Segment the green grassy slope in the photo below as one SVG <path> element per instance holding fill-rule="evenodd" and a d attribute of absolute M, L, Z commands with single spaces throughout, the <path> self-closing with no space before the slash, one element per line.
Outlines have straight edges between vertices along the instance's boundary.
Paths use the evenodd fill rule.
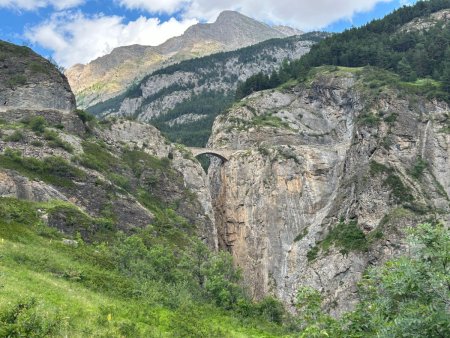
<path fill-rule="evenodd" d="M 195 287 L 187 271 L 192 269 L 188 261 L 193 257 L 186 257 L 190 248 L 180 249 L 178 254 L 185 257 L 180 260 L 171 255 L 175 241 L 194 244 L 195 240 L 173 229 L 158 240 L 147 232 L 128 237 L 119 235 L 107 242 L 86 245 L 79 238 L 76 246 L 63 243 L 63 234 L 45 225 L 42 216 L 63 205 L 63 202 L 35 203 L 2 198 L 0 204 L 0 336 L 67 336 L 76 337 L 94 336 L 163 337 L 168 336 L 217 337 L 268 337 L 281 335 L 280 327 L 260 317 L 248 317 L 241 319 L 238 311 L 225 310 L 201 295 L 201 291 Z"/>

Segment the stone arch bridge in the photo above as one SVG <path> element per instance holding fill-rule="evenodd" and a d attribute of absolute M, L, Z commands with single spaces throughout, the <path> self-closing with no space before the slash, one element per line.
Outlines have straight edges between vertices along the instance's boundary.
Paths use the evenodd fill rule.
<path fill-rule="evenodd" d="M 189 147 L 186 149 L 188 149 L 192 152 L 195 157 L 204 154 L 211 155 L 215 156 L 219 158 L 224 162 L 228 161 L 231 156 L 235 151 L 236 150 L 221 149 L 203 148 Z"/>

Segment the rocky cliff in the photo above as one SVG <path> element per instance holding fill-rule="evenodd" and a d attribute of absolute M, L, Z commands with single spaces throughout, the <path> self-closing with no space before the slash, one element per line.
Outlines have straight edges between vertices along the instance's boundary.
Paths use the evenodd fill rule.
<path fill-rule="evenodd" d="M 228 51 L 254 44 L 268 39 L 285 37 L 300 34 L 297 30 L 284 27 L 271 27 L 233 11 L 225 11 L 220 14 L 215 23 L 209 24 L 202 23 L 189 27 L 182 36 L 172 38 L 158 46 L 144 46 L 136 45 L 116 48 L 109 54 L 95 60 L 86 65 L 75 65 L 66 72 L 71 86 L 77 98 L 78 105 L 83 108 L 88 107 L 122 93 L 130 84 L 155 70 L 179 61 L 223 51 Z"/>
<path fill-rule="evenodd" d="M 59 112 L 11 109 L 1 113 L 0 136 L 0 196 L 43 202 L 55 200 L 67 202 L 68 207 L 55 215 L 47 215 L 49 224 L 71 236 L 78 232 L 88 241 L 107 230 L 121 230 L 129 233 L 155 222 L 162 212 L 181 216 L 188 222 L 197 226 L 192 230 L 213 248 L 217 247 L 214 226 L 214 217 L 204 171 L 187 151 L 169 144 L 154 127 L 127 121 L 121 121 L 98 126 L 88 126 L 75 114 L 66 116 Z M 85 228 L 83 224 L 71 222 L 73 210 L 77 210 L 98 221 Z"/>
<path fill-rule="evenodd" d="M 57 205 L 51 213 L 42 216 L 49 225 L 57 228 L 69 236 L 79 233 L 86 240 L 97 240 L 106 234 L 120 230 L 129 233 L 169 218 L 181 227 L 190 224 L 196 224 L 189 231 L 200 236 L 213 248 L 217 247 L 217 238 L 214 228 L 214 217 L 205 172 L 188 151 L 171 144 L 161 136 L 158 130 L 151 126 L 129 121 L 120 121 L 99 123 L 82 111 L 75 111 L 74 98 L 66 79 L 50 63 L 27 48 L 2 43 L 0 77 L 1 99 L 5 102 L 0 109 L 0 197 L 10 197 L 38 202 L 56 201 Z"/>
<path fill-rule="evenodd" d="M 58 71 L 49 61 L 44 59 L 35 53 L 30 48 L 17 46 L 0 40 L 0 111 L 6 110 L 10 107 L 29 109 L 51 109 L 66 112 L 72 112 L 75 108 L 75 99 L 65 76 Z"/>
<path fill-rule="evenodd" d="M 289 305 L 294 303 L 297 288 L 307 285 L 320 290 L 325 296 L 325 308 L 336 316 L 352 308 L 357 301 L 356 286 L 368 266 L 380 264 L 405 250 L 404 237 L 405 229 L 424 220 L 440 220 L 448 224 L 450 220 L 450 137 L 449 130 L 450 112 L 447 104 L 419 97 L 393 82 L 378 80 L 389 78 L 387 74 L 370 68 L 352 69 L 331 67 L 315 69 L 305 83 L 253 94 L 216 119 L 209 146 L 236 151 L 227 162 L 210 167 L 211 190 L 215 208 L 220 247 L 230 251 L 243 271 L 245 281 L 257 299 L 270 292 Z"/>

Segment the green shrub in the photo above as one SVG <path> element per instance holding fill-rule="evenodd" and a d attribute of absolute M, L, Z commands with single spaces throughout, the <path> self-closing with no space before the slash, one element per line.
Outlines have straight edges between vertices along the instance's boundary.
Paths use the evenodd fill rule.
<path fill-rule="evenodd" d="M 79 160 L 81 165 L 85 166 L 85 167 L 99 171 L 108 172 L 114 171 L 117 166 L 118 161 L 107 149 L 104 143 L 98 143 L 91 141 L 83 141 L 82 145 L 84 153 L 81 156 Z"/>
<path fill-rule="evenodd" d="M 398 114 L 397 113 L 393 113 L 389 115 L 383 119 L 386 123 L 392 124 L 397 120 L 398 116 Z"/>
<path fill-rule="evenodd" d="M 5 141 L 8 142 L 19 142 L 24 140 L 24 135 L 21 130 L 16 130 L 10 135 L 4 138 Z"/>
<path fill-rule="evenodd" d="M 316 245 L 307 252 L 307 259 L 309 262 L 314 260 L 318 257 L 319 251 L 320 250 L 318 246 Z"/>
<path fill-rule="evenodd" d="M 370 171 L 372 175 L 378 175 L 383 174 L 387 175 L 386 179 L 383 181 L 383 185 L 388 186 L 391 190 L 394 201 L 398 203 L 413 202 L 414 198 L 409 187 L 405 186 L 400 178 L 396 175 L 394 170 L 391 168 L 389 168 L 382 164 L 371 160 L 370 165 Z M 412 174 L 421 174 L 425 169 L 424 165 L 427 164 L 420 159 L 418 166 L 413 169 Z"/>
<path fill-rule="evenodd" d="M 362 124 L 366 126 L 372 127 L 376 127 L 379 123 L 380 121 L 380 117 L 372 113 L 365 113 L 367 114 L 363 114 L 358 117 L 358 121 Z"/>
<path fill-rule="evenodd" d="M 110 173 L 108 176 L 108 177 L 113 183 L 127 191 L 131 189 L 131 185 L 130 180 L 126 177 L 122 175 L 114 173 Z"/>
<path fill-rule="evenodd" d="M 380 163 L 375 161 L 371 161 L 370 164 L 370 173 L 373 175 L 381 174 L 389 172 L 392 169 L 390 169 L 383 164 Z"/>
<path fill-rule="evenodd" d="M 416 161 L 414 165 L 410 171 L 410 173 L 414 178 L 419 179 L 421 178 L 424 172 L 427 168 L 428 166 L 428 162 L 422 159 L 423 158 L 419 156 L 416 160 Z"/>
<path fill-rule="evenodd" d="M 44 138 L 49 141 L 48 145 L 53 148 L 61 148 L 65 150 L 70 153 L 74 152 L 73 151 L 73 147 L 67 142 L 62 140 L 59 136 L 57 132 L 49 129 L 45 129 L 44 134 Z"/>
<path fill-rule="evenodd" d="M 14 88 L 25 85 L 27 83 L 27 79 L 24 75 L 21 74 L 13 75 L 13 76 L 7 80 L 7 84 L 10 88 Z"/>
<path fill-rule="evenodd" d="M 450 318 L 448 314 L 448 305 L 450 301 L 450 296 L 448 285 L 450 250 L 450 230 L 441 224 L 423 224 L 416 227 L 408 229 L 409 234 L 408 238 L 410 245 L 406 255 L 389 261 L 383 265 L 369 269 L 361 282 L 359 292 L 361 301 L 353 312 L 348 314 L 342 319 L 341 324 L 345 331 L 343 337 L 448 337 L 450 333 Z"/>
<path fill-rule="evenodd" d="M 365 251 L 368 249 L 366 237 L 364 233 L 357 225 L 357 221 L 351 221 L 348 223 L 340 222 L 331 230 L 327 236 L 321 243 L 322 249 L 327 250 L 333 244 L 337 247 L 341 249 L 341 253 L 345 254 L 351 251 Z"/>
<path fill-rule="evenodd" d="M 288 123 L 284 122 L 282 119 L 277 116 L 269 115 L 271 114 L 265 114 L 267 115 L 256 116 L 251 120 L 251 124 L 255 126 L 265 127 L 263 126 L 278 128 L 284 128 L 288 129 L 290 128 Z"/>
<path fill-rule="evenodd" d="M 294 242 L 297 242 L 304 238 L 308 233 L 308 229 L 306 227 L 304 230 L 295 237 Z"/>
<path fill-rule="evenodd" d="M 389 186 L 392 192 L 392 198 L 398 203 L 408 202 L 412 202 L 414 199 L 413 195 L 411 194 L 410 189 L 405 186 L 402 181 L 398 176 L 394 174 L 390 174 L 386 179 L 384 182 L 385 185 Z"/>
<path fill-rule="evenodd" d="M 333 245 L 338 248 L 343 255 L 347 254 L 351 251 L 368 251 L 368 242 L 364 233 L 357 225 L 357 221 L 351 221 L 348 223 L 341 221 L 335 227 L 330 230 L 325 239 L 317 243 L 318 244 L 308 251 L 307 256 L 308 261 L 312 261 L 317 258 L 321 250 L 325 252 Z"/>
<path fill-rule="evenodd" d="M 35 298 L 30 298 L 32 299 L 17 302 L 8 308 L 0 312 L 0 337 L 45 337 L 57 335 L 60 331 L 61 327 L 61 318 L 56 314 L 51 314 L 47 312 L 41 311 Z"/>
<path fill-rule="evenodd" d="M 235 308 L 240 298 L 244 298 L 243 290 L 238 283 L 240 279 L 240 272 L 234 267 L 231 256 L 223 251 L 216 256 L 212 257 L 205 271 L 206 276 L 205 287 L 206 290 L 210 296 L 217 305 L 226 309 L 230 309 Z"/>
<path fill-rule="evenodd" d="M 34 73 L 39 73 L 48 74 L 49 72 L 49 67 L 44 64 L 40 62 L 39 62 L 34 61 L 29 64 L 29 69 Z"/>
<path fill-rule="evenodd" d="M 27 121 L 28 126 L 35 132 L 38 133 L 44 133 L 45 129 L 47 125 L 47 122 L 44 117 L 40 116 L 36 116 Z"/>
<path fill-rule="evenodd" d="M 41 141 L 37 140 L 33 140 L 31 143 L 31 145 L 35 146 L 36 147 L 41 147 L 45 144 Z"/>
<path fill-rule="evenodd" d="M 95 120 L 95 116 L 83 110 L 77 109 L 76 108 L 75 112 L 82 122 L 85 123 Z"/>
<path fill-rule="evenodd" d="M 269 296 L 270 297 L 266 297 L 262 300 L 256 305 L 260 316 L 264 317 L 267 321 L 272 322 L 279 324 L 282 324 L 284 315 L 285 315 L 285 310 L 283 304 L 278 300 L 274 298 Z"/>

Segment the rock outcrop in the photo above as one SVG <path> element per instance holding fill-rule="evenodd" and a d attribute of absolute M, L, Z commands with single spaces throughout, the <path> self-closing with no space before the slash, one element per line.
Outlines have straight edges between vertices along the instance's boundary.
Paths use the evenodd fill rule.
<path fill-rule="evenodd" d="M 272 293 L 288 305 L 294 304 L 297 287 L 308 285 L 320 290 L 325 296 L 324 306 L 334 315 L 341 315 L 357 302 L 356 285 L 367 267 L 379 264 L 405 251 L 404 229 L 422 221 L 432 219 L 450 223 L 450 136 L 448 132 L 450 112 L 447 104 L 411 96 L 394 86 L 369 83 L 365 75 L 376 70 L 362 69 L 349 71 L 331 67 L 317 70 L 317 74 L 303 84 L 253 94 L 216 119 L 210 143 L 211 148 L 232 149 L 236 151 L 226 163 L 210 167 L 211 188 L 219 237 L 219 247 L 230 251 L 243 271 L 245 281 L 256 299 Z"/>
<path fill-rule="evenodd" d="M 68 113 L 75 110 L 75 98 L 71 90 L 66 77 L 57 70 L 48 60 L 44 59 L 27 47 L 20 47 L 0 40 L 0 112 L 13 108 L 40 110 L 56 110 Z"/>

